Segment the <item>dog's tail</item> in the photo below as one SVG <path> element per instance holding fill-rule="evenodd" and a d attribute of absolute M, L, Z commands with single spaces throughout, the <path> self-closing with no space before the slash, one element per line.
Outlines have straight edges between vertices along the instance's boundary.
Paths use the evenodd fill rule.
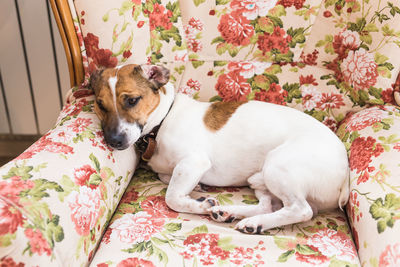
<path fill-rule="evenodd" d="M 343 207 L 347 204 L 349 197 L 350 193 L 350 189 L 349 172 L 350 172 L 348 168 L 346 179 L 345 178 L 341 187 L 340 192 L 338 203 L 341 210 L 343 210 Z"/>

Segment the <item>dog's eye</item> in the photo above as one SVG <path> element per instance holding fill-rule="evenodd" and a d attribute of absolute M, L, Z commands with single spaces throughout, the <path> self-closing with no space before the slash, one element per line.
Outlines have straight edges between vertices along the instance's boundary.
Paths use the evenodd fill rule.
<path fill-rule="evenodd" d="M 132 108 L 133 107 L 138 103 L 141 98 L 142 97 L 127 97 L 125 101 L 126 101 L 126 105 L 128 108 Z"/>
<path fill-rule="evenodd" d="M 104 112 L 107 112 L 106 108 L 104 106 L 102 101 L 100 100 L 98 100 L 97 103 L 98 107 Z"/>

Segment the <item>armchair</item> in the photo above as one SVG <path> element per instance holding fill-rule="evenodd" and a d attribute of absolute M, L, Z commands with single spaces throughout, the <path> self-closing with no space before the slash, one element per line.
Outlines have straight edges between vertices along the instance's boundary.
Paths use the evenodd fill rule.
<path fill-rule="evenodd" d="M 400 266 L 400 260 L 400 183 L 398 178 L 400 174 L 400 110 L 396 104 L 397 78 L 400 67 L 400 15 L 400 5 L 389 1 L 343 0 L 215 0 L 114 0 L 50 0 L 65 48 L 69 65 L 71 89 L 54 128 L 14 160 L 0 168 L 0 262 L 6 266 L 198 266 L 206 265 L 243 266 Z M 94 96 L 87 86 L 89 74 L 98 68 L 113 67 L 125 63 L 150 63 L 165 64 L 171 71 L 171 81 L 179 91 L 202 101 L 260 100 L 297 108 L 326 124 L 341 138 L 348 150 L 351 172 L 351 195 L 345 211 L 337 210 L 321 213 L 308 222 L 269 230 L 261 235 L 247 235 L 233 230 L 234 223 L 216 223 L 205 216 L 176 213 L 167 207 L 164 198 L 166 187 L 154 173 L 138 166 L 138 159 L 133 148 L 116 152 L 105 145 L 99 122 L 92 109 Z M 258 202 L 250 188 L 226 188 L 206 187 L 204 192 L 192 192 L 195 197 L 212 195 L 222 204 L 253 205 Z"/>

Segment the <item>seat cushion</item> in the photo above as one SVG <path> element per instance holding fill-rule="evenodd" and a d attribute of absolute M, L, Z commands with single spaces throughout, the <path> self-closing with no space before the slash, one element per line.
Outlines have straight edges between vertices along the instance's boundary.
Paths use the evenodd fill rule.
<path fill-rule="evenodd" d="M 308 266 L 312 265 L 327 266 L 331 264 L 335 266 L 359 266 L 358 258 L 343 211 L 337 210 L 320 214 L 308 222 L 269 230 L 262 235 L 251 235 L 243 234 L 233 229 L 236 222 L 228 223 L 219 223 L 212 221 L 208 215 L 201 215 L 178 213 L 168 208 L 164 198 L 167 186 L 157 179 L 157 175 L 145 169 L 138 169 L 131 181 L 114 215 L 91 264 L 91 266 L 156 266 L 201 266 L 205 265 L 250 266 Z M 235 204 L 252 205 L 257 203 L 253 191 L 246 187 L 240 188 L 227 188 L 207 187 L 205 192 L 192 192 L 191 197 L 198 198 L 204 196 L 213 196 L 223 205 Z"/>

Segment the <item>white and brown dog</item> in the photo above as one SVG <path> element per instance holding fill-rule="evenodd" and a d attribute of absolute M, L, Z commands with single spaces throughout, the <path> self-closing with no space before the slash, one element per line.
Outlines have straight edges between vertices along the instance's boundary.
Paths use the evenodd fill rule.
<path fill-rule="evenodd" d="M 215 220 L 229 222 L 235 219 L 242 219 L 236 226 L 237 230 L 247 233 L 260 233 L 271 228 L 305 221 L 311 219 L 316 210 L 332 209 L 345 205 L 349 197 L 348 178 L 349 172 L 347 155 L 344 145 L 331 130 L 310 116 L 291 108 L 257 101 L 227 103 L 223 102 L 213 103 L 198 102 L 183 94 L 175 94 L 174 86 L 169 83 L 169 71 L 163 67 L 152 65 L 127 65 L 118 68 L 106 69 L 96 73 L 91 78 L 91 86 L 95 92 L 96 98 L 95 111 L 101 121 L 106 141 L 111 147 L 121 150 L 133 145 L 139 138 L 151 132 L 153 128 L 161 124 L 156 139 L 157 145 L 148 165 L 159 174 L 160 179 L 169 184 L 166 194 L 166 204 L 178 212 L 210 214 Z M 251 186 L 259 200 L 259 205 L 218 206 L 212 198 L 192 199 L 189 195 L 200 182 L 212 186 Z M 276 211 L 272 204 L 277 197 L 284 206 Z"/>

